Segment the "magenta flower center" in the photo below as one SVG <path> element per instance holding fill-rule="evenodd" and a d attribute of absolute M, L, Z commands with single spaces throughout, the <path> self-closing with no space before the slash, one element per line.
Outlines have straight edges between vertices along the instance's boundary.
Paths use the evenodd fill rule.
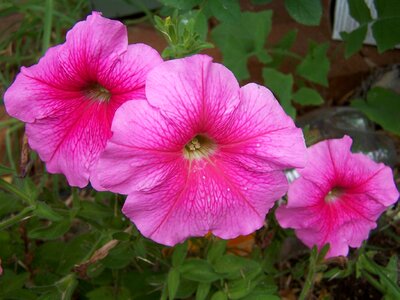
<path fill-rule="evenodd" d="M 343 188 L 339 187 L 335 187 L 331 189 L 325 197 L 325 199 L 324 197 L 325 203 L 331 203 L 337 201 L 344 192 Z"/>
<path fill-rule="evenodd" d="M 216 147 L 216 145 L 214 141 L 212 141 L 208 136 L 198 134 L 190 142 L 186 144 L 183 150 L 185 158 L 190 159 L 200 159 L 206 157 L 210 155 L 215 151 Z"/>
<path fill-rule="evenodd" d="M 111 93 L 104 87 L 98 83 L 93 83 L 86 87 L 84 90 L 85 95 L 91 100 L 95 101 L 104 102 L 108 102 L 111 98 Z"/>

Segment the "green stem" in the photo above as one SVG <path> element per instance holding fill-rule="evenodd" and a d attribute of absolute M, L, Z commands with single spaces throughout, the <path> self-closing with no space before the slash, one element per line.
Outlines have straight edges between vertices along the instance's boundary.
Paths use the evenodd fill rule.
<path fill-rule="evenodd" d="M 307 275 L 306 280 L 304 284 L 303 288 L 300 295 L 298 299 L 301 300 L 307 299 L 308 294 L 311 292 L 314 282 L 316 270 L 316 262 L 314 257 L 310 257 L 310 261 L 309 268 Z"/>
<path fill-rule="evenodd" d="M 374 278 L 366 271 L 363 271 L 362 274 L 363 277 L 373 286 L 379 291 L 383 294 L 385 294 L 385 290 L 379 282 Z"/>
<path fill-rule="evenodd" d="M 45 7 L 44 26 L 42 44 L 42 50 L 43 54 L 46 52 L 49 47 L 52 27 L 53 9 L 53 0 L 46 0 Z"/>
<path fill-rule="evenodd" d="M 16 215 L 5 220 L 1 222 L 0 223 L 0 231 L 1 231 L 15 224 L 20 222 L 21 220 L 32 217 L 31 213 L 34 209 L 34 206 L 30 206 L 23 209 L 23 210 Z"/>

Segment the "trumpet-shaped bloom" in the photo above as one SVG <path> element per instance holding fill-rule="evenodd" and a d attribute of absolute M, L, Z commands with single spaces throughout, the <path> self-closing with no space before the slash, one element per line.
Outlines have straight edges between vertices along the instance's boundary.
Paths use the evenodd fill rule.
<path fill-rule="evenodd" d="M 382 212 L 398 200 L 399 194 L 394 183 L 391 169 L 383 164 L 376 163 L 364 154 L 353 154 L 350 150 L 352 142 L 351 137 L 345 136 L 344 138 L 323 141 L 312 146 L 308 150 L 309 160 L 305 168 L 297 170 L 301 176 L 289 186 L 288 203 L 278 208 L 276 212 L 277 219 L 282 227 L 294 229 L 298 238 L 309 247 L 316 245 L 320 248 L 327 243 L 330 243 L 330 249 L 326 257 L 331 257 L 348 254 L 349 247 L 360 247 L 363 240 L 367 239 L 371 229 L 376 228 L 376 221 Z"/>
<path fill-rule="evenodd" d="M 167 245 L 173 245 L 190 236 L 202 236 L 211 231 L 217 236 L 227 239 L 251 233 L 263 225 L 265 216 L 276 200 L 285 194 L 288 188 L 283 168 L 302 167 L 305 163 L 306 150 L 301 130 L 296 128 L 290 117 L 286 115 L 270 91 L 264 87 L 254 84 L 249 84 L 241 88 L 231 72 L 223 66 L 213 62 L 209 56 L 197 55 L 191 57 L 165 62 L 157 66 L 149 73 L 146 83 L 146 96 L 148 101 L 136 101 L 123 104 L 116 113 L 112 126 L 113 134 L 100 158 L 97 171 L 101 185 L 112 191 L 128 195 L 123 211 L 146 237 Z"/>
<path fill-rule="evenodd" d="M 47 170 L 52 173 L 64 173 L 71 185 L 82 187 L 86 185 L 91 177 L 91 171 L 111 134 L 111 124 L 115 111 L 120 105 L 129 100 L 145 98 L 144 81 L 149 70 L 162 61 L 157 52 L 150 47 L 142 44 L 128 45 L 126 28 L 122 23 L 104 18 L 98 13 L 94 12 L 87 19 L 76 24 L 67 34 L 65 43 L 49 49 L 39 63 L 28 68 L 22 68 L 15 81 L 4 95 L 6 110 L 10 115 L 27 123 L 26 130 L 30 146 L 37 151 L 41 159 L 46 162 Z"/>

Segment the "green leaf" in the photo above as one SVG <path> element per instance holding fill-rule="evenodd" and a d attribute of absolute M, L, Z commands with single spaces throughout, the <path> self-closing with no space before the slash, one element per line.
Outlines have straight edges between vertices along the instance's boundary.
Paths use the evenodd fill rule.
<path fill-rule="evenodd" d="M 72 299 L 72 296 L 75 289 L 78 285 L 78 280 L 76 279 L 74 274 L 69 274 L 58 281 L 55 285 L 57 288 L 60 294 L 60 298 L 58 299 L 67 300 Z"/>
<path fill-rule="evenodd" d="M 273 63 L 270 64 L 271 67 L 278 68 L 282 62 L 287 56 L 288 53 L 290 49 L 293 45 L 296 39 L 298 30 L 294 29 L 289 31 L 274 45 L 272 50 L 273 58 Z"/>
<path fill-rule="evenodd" d="M 112 238 L 120 241 L 129 241 L 131 239 L 131 235 L 129 233 L 122 231 L 118 231 L 120 232 L 115 232 L 112 236 Z"/>
<path fill-rule="evenodd" d="M 399 17 L 400 17 L 400 2 L 397 0 L 374 0 L 375 7 L 377 11 L 378 17 L 378 19 L 382 18 Z"/>
<path fill-rule="evenodd" d="M 262 270 L 260 264 L 252 260 L 237 256 L 233 255 L 225 255 L 217 261 L 214 265 L 214 270 L 225 278 L 230 279 L 235 279 L 243 277 L 247 279 L 253 278 L 259 274 Z"/>
<path fill-rule="evenodd" d="M 295 117 L 296 112 L 294 108 L 291 103 L 292 94 L 293 78 L 291 74 L 284 74 L 274 69 L 270 68 L 263 68 L 263 76 L 265 85 L 270 89 L 271 89 L 278 99 L 284 109 L 290 116 Z"/>
<path fill-rule="evenodd" d="M 109 251 L 108 255 L 102 260 L 103 265 L 111 269 L 121 269 L 129 265 L 131 262 L 134 256 L 134 251 L 131 246 L 129 242 L 122 242 Z"/>
<path fill-rule="evenodd" d="M 368 25 L 364 24 L 353 31 L 349 33 L 345 32 L 341 32 L 341 36 L 345 42 L 345 57 L 348 58 L 360 50 L 363 44 L 363 42 L 367 33 L 368 27 Z"/>
<path fill-rule="evenodd" d="M 391 18 L 378 20 L 373 23 L 372 28 L 373 35 L 377 43 L 378 49 L 380 53 L 395 47 L 396 45 L 400 43 L 400 17 L 395 17 Z"/>
<path fill-rule="evenodd" d="M 22 289 L 23 286 L 28 279 L 29 277 L 29 273 L 22 273 L 17 275 L 11 270 L 4 270 L 4 274 L 0 276 L 0 296 L 4 296 L 4 297 L 8 294 L 16 290 Z"/>
<path fill-rule="evenodd" d="M 322 14 L 322 9 L 321 0 L 285 0 L 285 5 L 286 9 L 291 17 L 299 23 L 306 25 L 319 25 Z"/>
<path fill-rule="evenodd" d="M 376 21 L 372 24 L 372 31 L 378 47 L 378 50 L 380 53 L 392 48 L 400 43 L 400 1 L 396 0 L 375 0 L 374 2 L 378 17 Z"/>
<path fill-rule="evenodd" d="M 196 294 L 196 300 L 204 300 L 206 299 L 211 287 L 211 284 L 209 283 L 199 283 Z"/>
<path fill-rule="evenodd" d="M 60 221 L 64 218 L 62 216 L 57 213 L 49 206 L 44 202 L 37 202 L 37 205 L 35 210 L 34 212 L 37 217 L 45 219 L 52 221 Z"/>
<path fill-rule="evenodd" d="M 179 299 L 187 299 L 193 295 L 196 291 L 198 286 L 198 283 L 194 281 L 188 280 L 184 278 L 181 278 L 179 287 L 176 293 L 176 298 Z"/>
<path fill-rule="evenodd" d="M 172 265 L 175 267 L 177 267 L 181 265 L 184 261 L 186 257 L 188 248 L 188 244 L 189 243 L 185 242 L 181 244 L 177 244 L 179 245 L 175 246 L 174 251 L 172 257 Z"/>
<path fill-rule="evenodd" d="M 365 1 L 366 0 L 348 0 L 348 2 L 350 14 L 357 22 L 361 24 L 361 25 L 369 22 L 372 20 L 370 10 Z"/>
<path fill-rule="evenodd" d="M 244 278 L 237 280 L 229 282 L 227 287 L 229 300 L 230 299 L 240 299 L 245 297 L 251 293 L 255 288 L 259 282 L 261 282 L 264 278 L 263 274 L 257 277 L 258 278 L 250 279 Z"/>
<path fill-rule="evenodd" d="M 127 288 L 123 287 L 119 289 L 115 289 L 115 287 L 108 286 L 104 286 L 104 287 L 97 288 L 93 290 L 86 294 L 86 297 L 90 300 L 105 300 L 114 299 L 119 300 L 132 299 L 129 291 Z"/>
<path fill-rule="evenodd" d="M 50 240 L 58 238 L 64 235 L 69 229 L 71 225 L 71 221 L 68 219 L 63 219 L 62 221 L 58 222 L 52 222 L 49 226 L 37 228 L 33 229 L 28 232 L 28 237 L 34 239 Z"/>
<path fill-rule="evenodd" d="M 309 46 L 309 49 L 307 54 L 303 61 L 298 65 L 296 70 L 299 75 L 306 79 L 324 86 L 328 86 L 328 82 L 327 77 L 329 71 L 330 65 L 329 59 L 327 57 L 326 53 L 329 46 L 328 43 L 318 44 L 311 42 Z"/>
<path fill-rule="evenodd" d="M 320 95 L 316 90 L 305 87 L 303 87 L 296 91 L 293 95 L 293 100 L 298 103 L 302 105 L 319 105 L 323 103 L 323 99 Z"/>
<path fill-rule="evenodd" d="M 246 296 L 246 300 L 280 300 L 281 298 L 275 295 L 270 295 L 258 292 L 252 292 L 252 293 Z"/>
<path fill-rule="evenodd" d="M 213 269 L 211 264 L 205 260 L 199 259 L 187 259 L 181 267 L 181 274 L 184 278 L 198 282 L 210 283 L 214 281 L 219 279 L 220 277 Z"/>
<path fill-rule="evenodd" d="M 219 21 L 226 22 L 235 22 L 239 20 L 240 18 L 240 14 L 241 12 L 239 2 L 236 0 L 213 0 L 211 1 L 207 1 L 207 5 L 211 12 Z"/>
<path fill-rule="evenodd" d="M 213 241 L 207 253 L 207 260 L 212 263 L 214 264 L 216 262 L 221 258 L 226 251 L 226 248 L 227 240 L 217 239 Z"/>
<path fill-rule="evenodd" d="M 217 291 L 216 294 L 215 292 L 211 298 L 211 300 L 227 300 L 228 298 L 226 294 L 222 291 Z"/>
<path fill-rule="evenodd" d="M 179 270 L 175 268 L 171 268 L 169 272 L 167 277 L 168 291 L 169 295 L 169 299 L 174 299 L 180 283 L 180 275 Z"/>
<path fill-rule="evenodd" d="M 163 5 L 168 6 L 182 10 L 186 10 L 190 9 L 195 6 L 200 4 L 203 1 L 201 0 L 159 0 Z"/>
<path fill-rule="evenodd" d="M 223 55 L 223 61 L 226 66 L 231 69 L 239 81 L 249 77 L 249 73 L 247 69 L 247 62 L 249 57 L 263 51 L 266 39 L 271 29 L 272 13 L 271 11 L 255 12 L 245 12 L 240 14 L 240 19 L 236 22 L 223 22 L 212 30 L 212 38 L 216 45 L 220 48 Z"/>
<path fill-rule="evenodd" d="M 368 92 L 367 99 L 366 101 L 359 99 L 352 101 L 351 105 L 357 108 L 367 115 L 371 120 L 379 124 L 385 129 L 398 135 L 400 135 L 400 124 L 399 120 L 400 112 L 400 96 L 393 91 L 378 87 L 375 87 Z"/>

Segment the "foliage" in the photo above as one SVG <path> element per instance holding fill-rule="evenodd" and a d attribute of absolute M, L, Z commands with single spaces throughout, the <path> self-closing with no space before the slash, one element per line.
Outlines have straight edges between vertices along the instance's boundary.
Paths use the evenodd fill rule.
<path fill-rule="evenodd" d="M 122 197 L 88 188 L 80 190 L 68 187 L 62 176 L 48 174 L 34 153 L 26 154 L 27 143 L 22 143 L 23 160 L 21 168 L 17 168 L 20 157 L 23 126 L 17 120 L 10 119 L 0 122 L 0 128 L 5 130 L 5 155 L 0 166 L 0 271 L 0 299 L 187 299 L 229 299 L 272 300 L 279 299 L 280 281 L 292 280 L 303 298 L 318 288 L 317 277 L 328 283 L 337 278 L 348 278 L 355 276 L 366 280 L 387 299 L 399 299 L 400 291 L 397 271 L 398 259 L 394 251 L 385 249 L 387 259 L 382 262 L 372 244 L 366 244 L 362 249 L 351 254 L 349 260 L 323 260 L 325 248 L 320 253 L 314 247 L 309 254 L 296 244 L 288 249 L 287 242 L 293 240 L 293 232 L 281 230 L 271 216 L 267 226 L 246 239 L 244 247 L 239 241 L 224 241 L 210 236 L 190 240 L 173 248 L 165 247 L 145 239 L 121 213 Z M 275 45 L 267 42 L 275 17 L 272 10 L 242 11 L 237 0 L 159 0 L 164 6 L 155 20 L 155 26 L 167 40 L 168 46 L 163 53 L 164 58 L 184 57 L 211 47 L 210 39 L 222 53 L 224 63 L 241 80 L 249 79 L 248 59 L 256 59 L 262 67 L 263 83 L 273 91 L 288 114 L 295 118 L 297 106 L 321 105 L 324 101 L 314 85 L 328 86 L 329 60 L 327 56 L 328 44 L 310 41 L 307 54 L 303 56 L 290 51 L 297 38 L 296 30 L 288 31 Z M 88 13 L 87 0 L 38 1 L 5 0 L 0 5 L 0 17 L 15 17 L 13 22 L 0 36 L 1 89 L 7 88 L 21 66 L 35 63 L 48 47 L 63 42 L 65 31 Z M 381 52 L 394 47 L 400 40 L 400 2 L 395 0 L 374 0 L 379 15 L 374 20 L 364 0 L 349 0 L 351 16 L 361 25 L 354 32 L 342 34 L 346 44 L 346 56 L 352 55 L 360 49 L 368 27 L 371 26 Z M 352 104 L 385 129 L 399 135 L 399 100 L 397 95 L 381 88 L 375 88 L 370 91 L 366 100 L 355 100 Z M 322 13 L 321 0 L 285 0 L 284 4 L 290 16 L 303 25 L 319 25 Z M 399 240 L 392 222 L 400 211 L 397 207 L 392 213 L 384 216 L 377 232 L 398 246 Z M 295 74 L 285 73 L 280 67 L 288 61 L 295 66 Z M 253 0 L 253 5 L 266 5 L 273 0 Z M 280 255 L 289 249 L 293 252 L 286 256 Z M 211 20 L 215 25 L 208 34 Z"/>

